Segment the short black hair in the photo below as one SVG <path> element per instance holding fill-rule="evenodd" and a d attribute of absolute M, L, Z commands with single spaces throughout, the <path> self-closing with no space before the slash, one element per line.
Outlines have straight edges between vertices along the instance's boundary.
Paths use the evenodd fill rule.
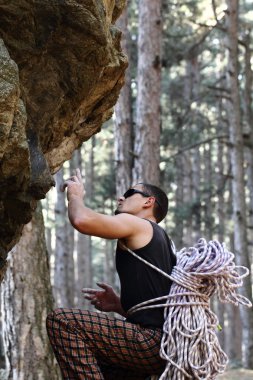
<path fill-rule="evenodd" d="M 153 213 L 157 223 L 161 222 L 165 217 L 168 211 L 168 198 L 166 194 L 163 190 L 156 186 L 151 184 L 143 183 L 138 183 L 143 186 L 143 191 L 149 195 L 155 197 L 157 201 L 154 205 Z"/>

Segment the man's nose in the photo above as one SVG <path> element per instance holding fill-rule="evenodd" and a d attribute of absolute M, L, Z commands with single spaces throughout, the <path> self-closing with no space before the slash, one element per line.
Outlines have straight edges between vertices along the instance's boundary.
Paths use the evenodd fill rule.
<path fill-rule="evenodd" d="M 124 196 L 120 196 L 118 199 L 118 201 L 124 201 L 125 200 Z"/>

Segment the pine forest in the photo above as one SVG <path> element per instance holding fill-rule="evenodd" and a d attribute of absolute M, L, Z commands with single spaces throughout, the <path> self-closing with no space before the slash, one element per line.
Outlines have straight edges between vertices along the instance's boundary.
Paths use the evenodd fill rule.
<path fill-rule="evenodd" d="M 8 266 L 1 288 L 1 305 L 0 380 L 57 380 L 61 376 L 49 344 L 45 328 L 45 317 L 51 310 L 60 307 L 96 310 L 82 294 L 82 288 L 96 288 L 99 282 L 107 283 L 120 293 L 120 284 L 115 267 L 116 241 L 82 234 L 73 228 L 68 217 L 66 192 L 60 191 L 64 180 L 72 176 L 76 167 L 81 169 L 85 189 L 84 204 L 99 213 L 114 215 L 118 199 L 132 186 L 141 182 L 157 185 L 165 191 L 169 200 L 169 211 L 161 225 L 173 241 L 177 250 L 195 245 L 200 238 L 224 242 L 229 251 L 234 253 L 236 265 L 247 267 L 249 272 L 238 292 L 252 301 L 253 229 L 253 42 L 253 5 L 251 0 L 129 0 L 114 27 L 120 29 L 122 54 L 127 55 L 128 65 L 124 77 L 124 82 L 112 115 L 90 138 L 83 138 L 83 144 L 78 143 L 71 157 L 67 155 L 63 164 L 53 171 L 55 184 L 38 204 L 31 221 L 24 226 L 21 238 L 8 254 Z M 211 308 L 220 320 L 217 334 L 221 347 L 230 358 L 226 373 L 219 379 L 251 379 L 253 372 L 253 309 L 220 302 L 215 295 L 211 300 Z M 110 98 L 110 90 L 105 96 Z"/>

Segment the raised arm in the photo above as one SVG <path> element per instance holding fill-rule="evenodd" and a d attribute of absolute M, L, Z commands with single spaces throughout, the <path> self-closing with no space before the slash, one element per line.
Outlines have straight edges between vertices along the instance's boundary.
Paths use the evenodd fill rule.
<path fill-rule="evenodd" d="M 125 213 L 113 216 L 110 216 L 95 212 L 89 208 L 85 207 L 83 199 L 84 195 L 84 189 L 79 168 L 76 171 L 76 175 L 64 182 L 62 190 L 67 188 L 68 208 L 68 213 L 71 224 L 80 232 L 89 235 L 110 239 L 118 239 L 131 237 L 145 230 L 145 222 L 141 218 Z"/>

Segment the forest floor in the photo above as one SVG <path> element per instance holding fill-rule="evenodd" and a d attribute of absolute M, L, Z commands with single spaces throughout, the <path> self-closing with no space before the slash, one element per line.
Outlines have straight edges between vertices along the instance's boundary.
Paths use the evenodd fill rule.
<path fill-rule="evenodd" d="M 237 370 L 232 370 L 226 371 L 223 375 L 219 376 L 218 377 L 219 380 L 253 380 L 253 370 L 239 369 L 235 369 Z"/>

